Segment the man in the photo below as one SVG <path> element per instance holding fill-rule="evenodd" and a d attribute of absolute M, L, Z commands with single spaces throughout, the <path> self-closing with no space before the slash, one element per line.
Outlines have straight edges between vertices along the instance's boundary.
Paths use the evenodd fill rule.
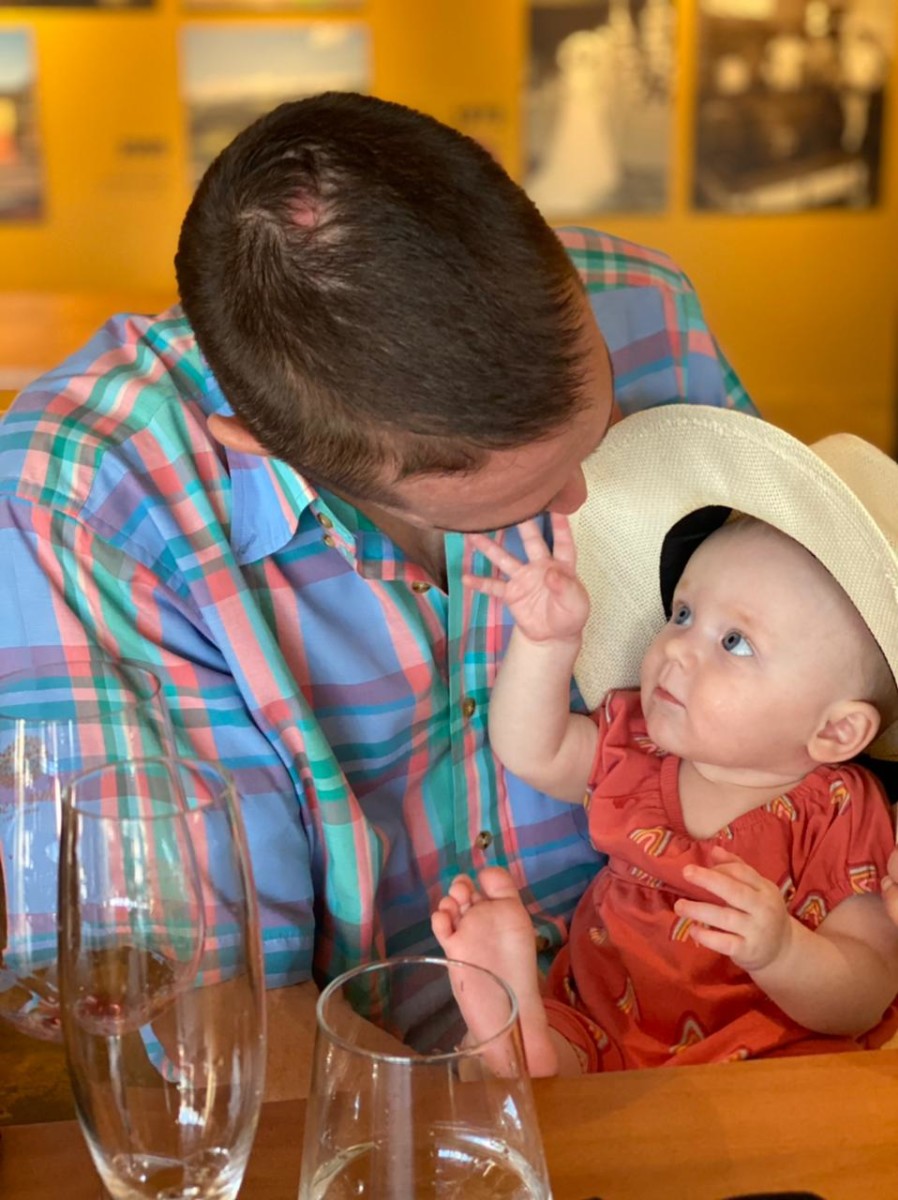
<path fill-rule="evenodd" d="M 389 954 L 431 951 L 430 910 L 453 877 L 495 862 L 508 867 L 527 900 L 543 951 L 558 948 L 569 913 L 597 865 L 580 814 L 501 773 L 487 746 L 486 703 L 509 628 L 500 605 L 462 589 L 462 573 L 487 569 L 464 534 L 489 529 L 516 548 L 515 523 L 546 510 L 573 512 L 585 498 L 581 463 L 620 415 L 649 405 L 686 401 L 749 408 L 751 403 L 712 340 L 689 282 L 664 256 L 591 231 L 568 231 L 560 242 L 522 192 L 479 145 L 428 117 L 369 96 L 329 94 L 282 106 L 244 131 L 208 170 L 186 215 L 176 261 L 182 306 L 158 317 L 114 317 L 86 348 L 22 393 L 0 430 L 0 670 L 91 652 L 148 663 L 161 679 L 181 751 L 221 762 L 233 772 L 242 802 L 259 893 L 268 984 L 326 979 L 356 962 Z"/>

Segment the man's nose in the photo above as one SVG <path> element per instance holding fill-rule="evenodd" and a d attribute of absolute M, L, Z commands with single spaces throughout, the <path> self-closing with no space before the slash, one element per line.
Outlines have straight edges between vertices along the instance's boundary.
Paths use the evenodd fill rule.
<path fill-rule="evenodd" d="M 587 498 L 587 486 L 583 471 L 578 467 L 561 489 L 553 498 L 548 505 L 549 511 L 570 515 L 580 508 Z"/>

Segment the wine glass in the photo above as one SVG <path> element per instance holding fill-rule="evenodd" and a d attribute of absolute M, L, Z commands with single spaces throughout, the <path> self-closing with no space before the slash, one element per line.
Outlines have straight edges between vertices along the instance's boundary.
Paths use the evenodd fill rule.
<path fill-rule="evenodd" d="M 75 773 L 115 758 L 168 755 L 174 751 L 170 724 L 160 693 L 159 681 L 148 668 L 126 661 L 115 663 L 95 656 L 47 662 L 0 678 L 0 1015 L 24 1033 L 48 1041 L 61 1041 L 56 975 L 57 947 L 57 872 L 62 792 Z"/>
<path fill-rule="evenodd" d="M 380 1200 L 434 1200 L 462 1195 L 468 1200 L 549 1200 L 551 1194 L 521 1041 L 516 1000 L 509 986 L 489 971 L 469 964 L 434 958 L 399 958 L 349 971 L 332 982 L 319 997 L 313 1077 L 307 1115 L 299 1200 L 341 1200 L 366 1196 Z M 477 998 L 478 1038 L 468 1032 L 455 997 Z"/>
<path fill-rule="evenodd" d="M 263 969 L 256 899 L 243 824 L 231 777 L 210 763 L 139 759 L 113 764 L 76 776 L 64 798 L 59 878 L 61 1011 L 67 1062 L 79 1120 L 97 1171 L 113 1200 L 134 1198 L 232 1200 L 240 1187 L 255 1132 L 263 1093 L 265 1052 Z"/>

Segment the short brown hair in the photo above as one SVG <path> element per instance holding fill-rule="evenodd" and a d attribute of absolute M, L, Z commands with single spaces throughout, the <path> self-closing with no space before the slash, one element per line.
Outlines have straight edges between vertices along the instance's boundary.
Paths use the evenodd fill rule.
<path fill-rule="evenodd" d="M 388 101 L 347 93 L 330 93 L 282 105 L 242 132 L 208 168 L 183 222 L 176 262 L 181 299 L 202 351 L 234 411 L 267 449 L 310 477 L 363 496 L 381 480 L 426 471 L 473 471 L 491 450 L 521 445 L 552 435 L 582 405 L 579 282 L 563 247 L 525 194 L 479 144 L 429 117 Z"/>

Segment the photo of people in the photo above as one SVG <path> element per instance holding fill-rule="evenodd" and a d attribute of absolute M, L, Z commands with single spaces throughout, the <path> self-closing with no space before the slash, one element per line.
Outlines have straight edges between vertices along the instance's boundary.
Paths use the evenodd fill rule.
<path fill-rule="evenodd" d="M 210 162 L 239 131 L 280 102 L 328 90 L 369 91 L 370 80 L 368 27 L 358 23 L 316 21 L 298 25 L 195 25 L 183 30 L 181 50 L 181 88 L 188 112 L 191 177 L 194 186 Z"/>
<path fill-rule="evenodd" d="M 41 215 L 42 199 L 41 158 L 38 140 L 36 110 L 35 65 L 31 36 L 26 30 L 0 29 L 0 221 L 31 220 Z"/>
<path fill-rule="evenodd" d="M 883 114 L 894 34 L 893 0 L 709 0 L 701 0 L 694 204 L 698 208 L 737 212 L 789 212 L 832 206 L 863 208 L 876 204 L 879 193 Z"/>
<path fill-rule="evenodd" d="M 530 5 L 530 65 L 525 117 L 525 189 L 543 213 L 553 219 L 587 217 L 605 211 L 657 211 L 666 207 L 674 70 L 674 10 L 670 0 L 584 0 L 578 3 L 553 3 L 543 0 Z"/>

